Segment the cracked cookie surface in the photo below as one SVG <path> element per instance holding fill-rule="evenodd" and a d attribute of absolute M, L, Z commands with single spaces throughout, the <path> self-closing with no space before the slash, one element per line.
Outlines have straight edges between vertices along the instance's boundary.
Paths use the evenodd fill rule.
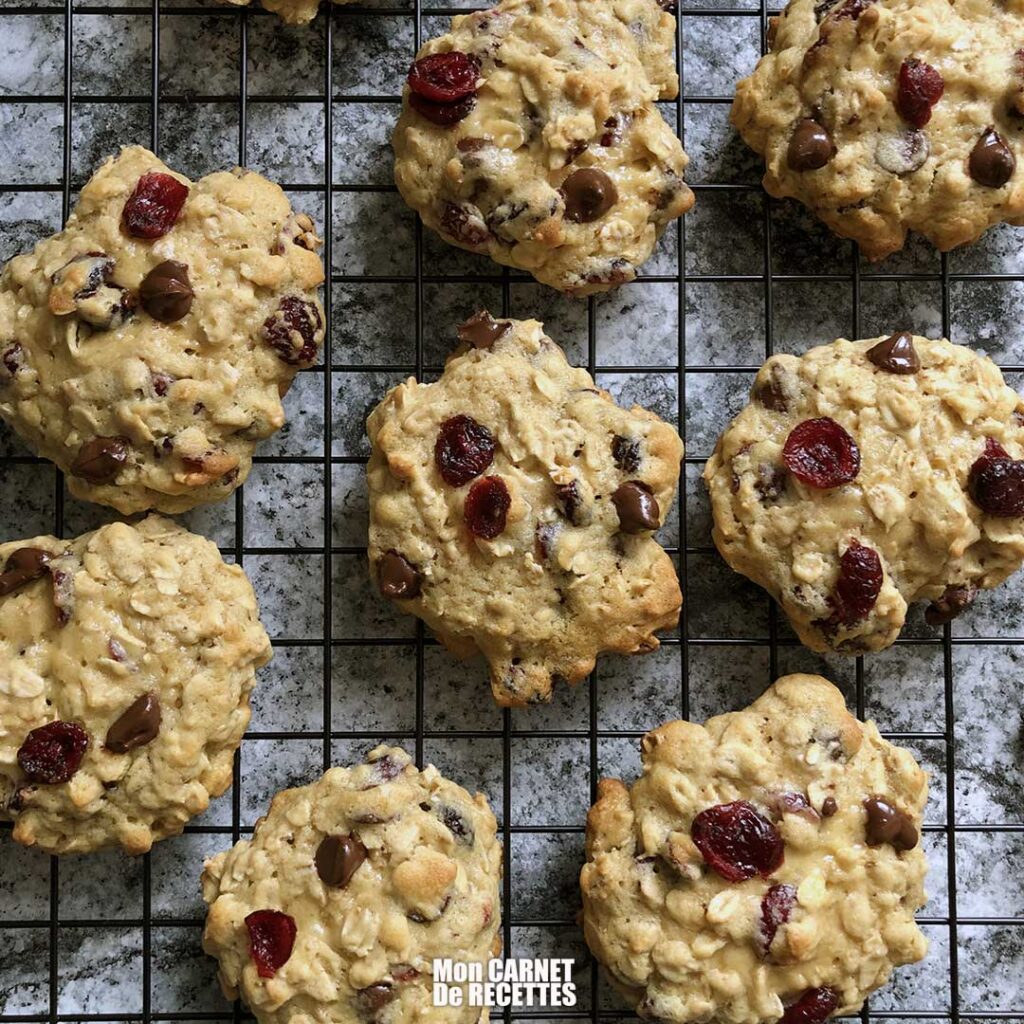
<path fill-rule="evenodd" d="M 911 755 L 882 739 L 873 723 L 861 723 L 848 713 L 840 691 L 819 676 L 793 675 L 781 678 L 749 708 L 710 719 L 705 726 L 676 720 L 651 731 L 642 740 L 643 775 L 630 789 L 618 780 L 603 780 L 587 822 L 587 861 L 581 873 L 585 935 L 589 946 L 642 1017 L 675 1024 L 712 1019 L 737 1024 L 780 1020 L 817 1024 L 832 1014 L 855 1013 L 869 993 L 887 981 L 893 967 L 923 958 L 927 944 L 913 917 L 924 902 L 925 858 L 919 842 L 927 779 Z"/>
<path fill-rule="evenodd" d="M 724 432 L 704 470 L 714 517 L 714 540 L 722 556 L 735 569 L 767 589 L 780 604 L 803 643 L 814 650 L 855 654 L 889 647 L 900 634 L 911 602 L 931 601 L 926 618 L 935 625 L 949 620 L 971 603 L 977 590 L 998 586 L 1024 562 L 1024 403 L 991 360 L 962 346 L 903 333 L 884 338 L 853 342 L 841 339 L 798 356 L 773 355 L 758 373 L 749 403 Z"/>
<path fill-rule="evenodd" d="M 450 356 L 440 381 L 423 385 L 412 378 L 393 389 L 369 417 L 370 570 L 381 593 L 426 622 L 448 648 L 462 657 L 481 651 L 490 663 L 492 689 L 499 704 L 520 705 L 549 699 L 556 677 L 575 683 L 589 674 L 600 651 L 647 652 L 659 646 L 654 631 L 675 626 L 682 600 L 673 562 L 651 534 L 664 522 L 675 496 L 684 446 L 673 428 L 643 408 L 620 409 L 584 369 L 571 367 L 537 321 L 497 320 L 482 312 L 460 327 L 461 346 Z"/>
<path fill-rule="evenodd" d="M 257 668 L 269 660 L 271 651 L 250 583 L 239 567 L 224 563 L 215 545 L 159 517 L 149 517 L 137 526 L 115 523 L 70 541 L 46 537 L 0 544 L 0 815 L 14 821 L 13 839 L 52 853 L 81 853 L 115 845 L 134 855 L 147 851 L 154 841 L 182 832 L 183 825 L 231 785 L 233 757 L 249 720 L 249 698 Z"/>
<path fill-rule="evenodd" d="M 279 793 L 252 836 L 208 861 L 203 876 L 203 897 L 210 906 L 203 938 L 205 951 L 219 960 L 221 985 L 230 1000 L 241 995 L 260 1022 L 329 1020 L 345 1024 L 402 1024 L 414 1020 L 432 1024 L 475 1024 L 488 1019 L 486 1009 L 432 1006 L 432 962 L 435 957 L 482 964 L 499 953 L 501 851 L 494 818 L 483 795 L 472 796 L 430 766 L 419 772 L 403 750 L 381 746 L 371 752 L 366 763 L 347 768 L 333 767 L 314 784 Z"/>
<path fill-rule="evenodd" d="M 752 75 L 738 84 L 731 119 L 747 143 L 766 159 L 765 187 L 773 196 L 798 198 L 839 235 L 856 240 L 867 258 L 878 260 L 903 247 L 908 231 L 919 232 L 943 251 L 975 240 L 989 227 L 1000 222 L 1024 225 L 1024 170 L 1018 167 L 1024 122 L 1024 6 L 1019 0 L 1002 3 L 977 0 L 792 0 L 770 28 L 770 48 Z"/>
<path fill-rule="evenodd" d="M 675 20 L 653 0 L 506 0 L 490 10 L 454 17 L 450 32 L 425 44 L 414 63 L 394 139 L 396 184 L 407 203 L 446 241 L 532 274 L 540 282 L 576 296 L 599 292 L 633 279 L 668 223 L 691 208 L 694 196 L 682 179 L 688 158 L 654 103 L 674 98 L 679 90 L 674 60 Z"/>
<path fill-rule="evenodd" d="M 248 475 L 255 446 L 285 423 L 281 399 L 300 367 L 314 362 L 323 333 L 323 314 L 315 293 L 324 275 L 311 220 L 293 212 L 281 188 L 251 171 L 217 172 L 194 183 L 170 170 L 151 153 L 133 145 L 105 163 L 86 184 L 65 229 L 8 263 L 0 277 L 0 415 L 32 448 L 65 471 L 72 494 L 129 513 L 150 509 L 175 513 L 228 496 Z"/>

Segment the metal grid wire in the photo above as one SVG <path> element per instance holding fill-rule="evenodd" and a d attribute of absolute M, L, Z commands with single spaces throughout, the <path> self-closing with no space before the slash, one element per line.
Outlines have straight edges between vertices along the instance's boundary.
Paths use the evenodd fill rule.
<path fill-rule="evenodd" d="M 0 193 L 31 192 L 60 193 L 65 220 L 72 198 L 72 121 L 75 102 L 148 104 L 151 118 L 150 148 L 160 154 L 161 111 L 166 103 L 229 102 L 238 105 L 238 163 L 247 164 L 249 104 L 301 102 L 322 104 L 324 117 L 324 176 L 319 184 L 284 185 L 289 191 L 322 193 L 324 203 L 325 265 L 331 269 L 331 283 L 413 284 L 416 302 L 414 365 L 347 365 L 331 345 L 333 318 L 331 288 L 324 294 L 327 323 L 324 359 L 331 372 L 413 372 L 421 379 L 439 371 L 424 360 L 424 286 L 437 282 L 500 283 L 503 315 L 510 315 L 510 284 L 521 279 L 504 270 L 489 277 L 433 276 L 424 270 L 422 227 L 416 222 L 414 275 L 346 275 L 333 272 L 332 245 L 334 198 L 338 193 L 395 191 L 393 185 L 333 184 L 333 104 L 398 103 L 395 95 L 335 95 L 333 39 L 350 17 L 404 16 L 413 20 L 415 49 L 421 44 L 423 19 L 463 12 L 422 6 L 333 8 L 305 30 L 322 34 L 326 46 L 322 93 L 310 95 L 249 95 L 248 44 L 252 19 L 271 16 L 260 10 L 212 10 L 238 23 L 238 95 L 174 96 L 160 92 L 160 18 L 211 14 L 210 7 L 165 7 L 157 0 L 151 2 L 151 91 L 148 95 L 87 96 L 76 93 L 73 55 L 74 21 L 78 15 L 146 15 L 146 8 L 63 3 L 0 8 L 0 35 L 12 18 L 39 15 L 63 16 L 64 72 L 62 95 L 5 96 L 2 103 L 63 104 L 62 166 L 59 180 L 12 184 L 0 166 Z M 410 639 L 339 640 L 332 635 L 332 556 L 365 554 L 364 547 L 331 545 L 332 466 L 365 463 L 365 457 L 332 455 L 332 390 L 329 376 L 323 389 L 325 442 L 322 456 L 257 456 L 256 463 L 305 463 L 323 468 L 324 545 L 295 551 L 323 556 L 323 633 L 318 639 L 275 637 L 274 647 L 314 646 L 323 648 L 323 732 L 255 732 L 248 739 L 322 739 L 324 768 L 332 764 L 332 741 L 396 739 L 415 746 L 416 761 L 422 764 L 425 740 L 501 738 L 506 858 L 503 898 L 504 947 L 514 955 L 513 927 L 575 928 L 574 921 L 512 917 L 511 838 L 521 833 L 581 833 L 580 825 L 542 826 L 512 823 L 512 750 L 521 737 L 588 741 L 591 799 L 596 795 L 600 740 L 625 739 L 637 743 L 643 732 L 598 728 L 598 669 L 589 680 L 589 724 L 582 730 L 518 729 L 505 709 L 499 733 L 479 730 L 433 731 L 424 726 L 424 650 L 433 642 L 418 625 L 415 641 L 415 729 L 351 732 L 332 730 L 332 650 L 349 644 L 410 645 Z M 148 855 L 142 861 L 142 917 L 113 921 L 73 919 L 61 915 L 58 858 L 49 861 L 49 916 L 36 920 L 3 923 L 4 927 L 49 930 L 48 1013 L 0 1015 L 1 1022 L 247 1020 L 245 1008 L 224 1006 L 224 1012 L 153 1012 L 152 869 Z M 851 338 L 861 337 L 861 269 L 855 249 L 850 246 L 848 274 L 773 274 L 773 203 L 752 184 L 697 184 L 698 201 L 710 192 L 746 192 L 761 195 L 763 223 L 762 272 L 755 274 L 686 274 L 686 219 L 673 224 L 678 258 L 677 275 L 641 275 L 639 280 L 677 285 L 678 343 L 676 363 L 662 366 L 598 366 L 594 299 L 588 300 L 587 365 L 592 374 L 658 373 L 674 375 L 678 393 L 678 430 L 685 436 L 688 374 L 750 374 L 755 367 L 743 365 L 696 365 L 687 362 L 686 329 L 688 283 L 758 282 L 763 286 L 765 357 L 773 352 L 774 284 L 781 281 L 847 282 L 852 290 Z M 1024 643 L 1024 638 L 991 637 L 953 638 L 947 624 L 941 636 L 900 642 L 941 645 L 944 680 L 942 729 L 886 734 L 898 741 L 931 741 L 945 748 L 945 825 L 927 825 L 924 831 L 943 834 L 947 848 L 948 914 L 921 918 L 922 923 L 949 929 L 949 1006 L 912 1011 L 864 1009 L 861 1020 L 873 1018 L 1024 1019 L 1024 1010 L 961 1011 L 957 929 L 962 925 L 1016 926 L 1024 923 L 1020 918 L 970 918 L 957 916 L 956 837 L 967 832 L 1024 832 L 1024 825 L 956 823 L 954 783 L 953 645 Z M 104 929 L 113 925 L 141 929 L 141 1013 L 58 1013 L 61 929 Z M 684 23 L 687 18 L 756 18 L 763 41 L 771 9 L 761 0 L 759 9 L 716 7 L 680 11 L 677 33 L 681 87 L 675 115 L 681 133 L 687 104 L 729 104 L 731 96 L 686 95 Z M 651 727 L 675 714 L 690 715 L 688 672 L 691 647 L 722 645 L 745 647 L 764 646 L 764 637 L 688 638 L 688 604 L 684 601 L 680 638 L 662 641 L 679 655 L 682 683 L 676 708 L 651 708 Z M 506 1011 L 498 1020 L 632 1020 L 630 1013 L 600 1007 L 597 971 L 583 971 L 592 1006 L 581 1010 Z M 939 274 L 872 273 L 871 281 L 939 281 L 943 335 L 950 336 L 951 282 L 967 280 L 1022 280 L 1010 274 L 952 274 L 943 255 Z M 243 566 L 248 555 L 279 554 L 282 549 L 247 546 L 242 491 L 235 494 L 234 542 L 224 551 Z M 236 755 L 230 826 L 192 825 L 185 831 L 237 837 L 249 830 L 241 825 L 240 758 Z M 688 543 L 686 487 L 681 487 L 677 509 L 681 546 L 668 549 L 677 557 L 714 554 L 710 545 Z M 774 606 L 769 610 L 769 662 L 771 679 L 778 675 L 780 649 L 797 641 L 780 636 Z M 54 533 L 63 533 L 65 488 L 58 472 L 54 494 Z M 856 659 L 856 711 L 865 717 L 865 681 L 863 661 Z M 160 928 L 199 928 L 202 920 L 160 917 Z M 0 463 L 39 463 L 29 456 L 0 459 Z M 17 523 L 7 523 L 3 536 L 17 536 Z M 686 465 L 699 468 L 703 459 L 688 455 Z M 481 686 L 481 700 L 487 683 L 474 677 L 467 685 Z M 304 372 L 325 374 L 324 365 Z M 472 789 L 474 779 L 459 779 Z"/>

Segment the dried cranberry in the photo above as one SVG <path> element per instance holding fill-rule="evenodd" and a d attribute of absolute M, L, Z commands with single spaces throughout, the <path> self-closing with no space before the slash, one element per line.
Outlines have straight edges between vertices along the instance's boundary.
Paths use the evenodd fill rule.
<path fill-rule="evenodd" d="M 987 514 L 998 517 L 1015 517 L 1024 515 L 1024 461 L 1012 460 L 999 443 L 991 438 L 987 438 L 985 452 L 972 464 L 968 478 L 968 491 L 975 504 Z"/>
<path fill-rule="evenodd" d="M 273 348 L 281 360 L 290 365 L 309 365 L 315 360 L 319 343 L 319 335 L 323 326 L 319 310 L 314 303 L 293 295 L 282 297 L 276 312 L 266 319 L 262 327 L 262 339 Z"/>
<path fill-rule="evenodd" d="M 288 960 L 291 956 L 297 932 L 296 923 L 292 917 L 280 911 L 268 909 L 251 912 L 245 919 L 250 939 L 250 956 L 256 965 L 259 976 L 265 978 L 274 977 L 276 973 Z"/>
<path fill-rule="evenodd" d="M 778 929 L 788 921 L 796 901 L 797 892 L 795 887 L 789 884 L 778 884 L 771 887 L 762 898 L 761 907 L 760 936 L 765 956 L 769 951 Z"/>
<path fill-rule="evenodd" d="M 883 582 L 883 570 L 878 552 L 854 540 L 840 558 L 840 567 L 833 597 L 835 620 L 845 626 L 850 626 L 868 616 L 876 601 Z"/>
<path fill-rule="evenodd" d="M 21 344 L 16 342 L 2 352 L 0 356 L 0 361 L 6 370 L 12 377 L 16 375 L 19 370 L 24 364 L 24 353 Z"/>
<path fill-rule="evenodd" d="M 122 226 L 126 233 L 133 237 L 147 239 L 155 239 L 161 237 L 171 230 L 178 218 L 189 193 L 189 188 L 170 175 L 157 172 L 143 174 L 137 183 L 134 191 L 125 204 L 122 215 Z"/>
<path fill-rule="evenodd" d="M 413 92 L 409 97 L 409 104 L 415 111 L 435 124 L 446 127 L 463 120 L 474 108 L 476 101 L 476 94 L 470 94 L 452 103 L 438 103 L 432 102 Z"/>
<path fill-rule="evenodd" d="M 839 996 L 833 989 L 826 987 L 805 990 L 796 1001 L 785 1007 L 780 1024 L 820 1024 L 831 1016 L 839 1004 Z"/>
<path fill-rule="evenodd" d="M 408 82 L 412 92 L 433 103 L 451 103 L 476 92 L 479 75 L 479 64 L 475 58 L 460 51 L 432 54 L 417 60 L 412 64 L 408 76 Z"/>
<path fill-rule="evenodd" d="M 912 57 L 903 61 L 899 74 L 896 105 L 901 117 L 914 128 L 923 128 L 932 117 L 932 109 L 944 93 L 944 82 L 940 73 L 930 65 Z"/>
<path fill-rule="evenodd" d="M 42 784 L 59 784 L 68 782 L 79 769 L 89 743 L 89 736 L 78 723 L 55 720 L 31 731 L 18 751 L 17 758 L 19 765 L 30 782 Z"/>
<path fill-rule="evenodd" d="M 748 801 L 737 801 L 710 807 L 696 816 L 691 827 L 691 837 L 709 866 L 729 882 L 740 882 L 755 876 L 767 877 L 780 867 L 784 858 L 784 844 L 781 836 L 773 824 L 757 812 Z"/>
<path fill-rule="evenodd" d="M 860 466 L 860 454 L 858 446 L 846 430 L 832 419 L 825 417 L 801 422 L 790 433 L 783 450 L 783 459 L 790 470 L 799 480 L 812 487 L 827 489 L 852 481 L 858 474 Z"/>
<path fill-rule="evenodd" d="M 484 539 L 493 539 L 502 533 L 506 526 L 506 517 L 511 504 L 511 500 L 507 487 L 500 476 L 488 476 L 474 483 L 467 496 L 464 507 L 464 517 L 468 527 L 473 534 Z"/>
<path fill-rule="evenodd" d="M 434 449 L 435 462 L 442 477 L 450 486 L 459 487 L 483 473 L 492 463 L 497 443 L 490 430 L 468 415 L 459 415 L 443 421 Z"/>

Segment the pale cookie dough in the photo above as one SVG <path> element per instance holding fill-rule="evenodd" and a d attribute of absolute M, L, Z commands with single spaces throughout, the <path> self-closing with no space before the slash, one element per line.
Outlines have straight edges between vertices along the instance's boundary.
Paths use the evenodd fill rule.
<path fill-rule="evenodd" d="M 282 190 L 253 171 L 216 172 L 194 183 L 170 170 L 147 150 L 133 145 L 105 163 L 87 183 L 65 229 L 7 264 L 0 279 L 0 415 L 31 447 L 66 471 L 72 494 L 129 513 L 149 509 L 173 513 L 226 497 L 247 478 L 255 444 L 284 425 L 281 401 L 300 366 L 312 363 L 323 335 L 323 314 L 315 293 L 324 275 L 311 220 L 293 212 Z M 175 219 L 172 205 L 184 199 Z"/>
<path fill-rule="evenodd" d="M 1019 167 L 1024 121 L 1024 4 L 1019 0 L 823 0 L 791 0 L 782 15 L 771 20 L 770 49 L 751 76 L 738 83 L 731 119 L 747 143 L 766 159 L 765 187 L 773 196 L 798 198 L 839 235 L 855 239 L 868 259 L 878 260 L 903 247 L 908 231 L 919 232 L 943 251 L 972 241 L 997 222 L 1024 225 L 1024 171 Z"/>
<path fill-rule="evenodd" d="M 675 496 L 684 446 L 673 428 L 643 408 L 620 409 L 583 369 L 571 367 L 537 321 L 495 320 L 481 312 L 460 328 L 461 341 L 437 384 L 419 384 L 412 378 L 392 390 L 370 416 L 367 427 L 372 449 L 368 470 L 370 505 L 369 555 L 371 575 L 382 594 L 425 621 L 447 647 L 462 657 L 481 651 L 490 663 L 492 690 L 498 703 L 517 706 L 550 699 L 555 679 L 576 683 L 590 672 L 600 651 L 647 652 L 659 646 L 655 631 L 676 625 L 682 600 L 674 565 L 652 534 L 665 521 Z"/>
<path fill-rule="evenodd" d="M 932 601 L 925 617 L 934 625 L 947 621 L 969 604 L 978 589 L 996 587 L 1024 562 L 1024 464 L 1018 461 L 1024 453 L 1024 402 L 1004 381 L 995 363 L 963 346 L 906 334 L 855 342 L 842 339 L 801 356 L 775 355 L 758 372 L 749 404 L 723 433 L 703 473 L 713 505 L 715 543 L 728 564 L 769 591 L 782 607 L 803 643 L 814 650 L 853 654 L 885 648 L 897 638 L 913 601 Z M 804 431 L 818 429 L 807 421 L 825 421 L 832 435 L 856 448 L 856 472 L 845 482 L 829 487 L 812 486 L 797 477 L 786 451 Z M 999 470 L 994 484 L 1012 508 L 992 506 L 991 469 Z M 996 466 L 986 456 L 994 442 L 1004 450 Z"/>
<path fill-rule="evenodd" d="M 483 795 L 472 796 L 430 766 L 419 772 L 403 750 L 381 746 L 369 753 L 367 764 L 331 769 L 314 784 L 279 793 L 252 836 L 206 862 L 201 885 L 209 910 L 203 937 L 204 950 L 219 961 L 221 986 L 229 1000 L 241 996 L 259 1022 L 331 1021 L 335 1024 L 472 1024 L 489 1019 L 486 1009 L 432 1006 L 433 958 L 483 964 L 500 953 L 502 848 L 496 837 L 496 822 Z"/>
<path fill-rule="evenodd" d="M 633 279 L 667 225 L 691 208 L 694 196 L 682 179 L 688 160 L 677 137 L 659 113 L 654 101 L 673 99 L 679 91 L 674 59 L 675 19 L 653 0 L 505 0 L 490 10 L 454 17 L 450 33 L 425 44 L 416 60 L 455 51 L 475 61 L 479 74 L 475 91 L 459 101 L 472 109 L 448 124 L 454 105 L 425 102 L 406 87 L 403 110 L 394 135 L 396 184 L 408 204 L 447 241 L 533 275 L 538 281 L 574 295 L 588 295 Z"/>
<path fill-rule="evenodd" d="M 249 699 L 257 668 L 269 661 L 271 651 L 251 585 L 240 567 L 224 564 L 215 545 L 160 517 L 149 517 L 136 526 L 115 523 L 70 541 L 49 537 L 0 544 L 0 817 L 14 821 L 13 839 L 52 853 L 80 853 L 118 845 L 131 855 L 147 852 L 155 841 L 176 834 L 231 784 L 233 757 L 250 718 Z"/>
<path fill-rule="evenodd" d="M 848 713 L 839 690 L 819 676 L 793 675 L 780 679 L 748 709 L 712 718 L 705 726 L 675 720 L 647 734 L 642 741 L 643 776 L 629 789 L 616 779 L 602 780 L 587 822 L 587 861 L 581 873 L 586 942 L 641 1017 L 669 1024 L 714 1020 L 730 1024 L 784 1021 L 794 1024 L 818 1024 L 831 1014 L 855 1014 L 869 993 L 887 981 L 893 967 L 921 960 L 928 946 L 913 917 L 924 902 L 925 859 L 918 837 L 926 798 L 926 777 L 909 753 L 883 740 L 872 722 L 862 724 Z M 716 860 L 731 842 L 738 851 L 756 832 L 773 851 L 770 860 L 750 858 L 742 871 L 737 853 Z M 710 850 L 718 868 L 707 862 L 698 845 Z"/>
<path fill-rule="evenodd" d="M 305 25 L 316 17 L 319 7 L 319 0 L 260 0 L 260 4 L 263 8 L 280 16 L 281 20 L 288 24 L 295 25 Z M 218 0 L 219 3 L 235 6 L 248 6 L 253 0 Z M 353 3 L 353 0 L 331 0 L 335 4 Z"/>

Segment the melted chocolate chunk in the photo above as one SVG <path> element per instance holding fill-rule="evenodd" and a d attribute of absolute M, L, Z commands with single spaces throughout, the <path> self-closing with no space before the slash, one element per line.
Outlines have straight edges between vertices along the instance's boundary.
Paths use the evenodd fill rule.
<path fill-rule="evenodd" d="M 477 349 L 490 349 L 494 343 L 511 330 L 512 324 L 507 321 L 497 321 L 485 310 L 480 310 L 458 327 L 458 337 L 460 342 L 471 345 Z"/>
<path fill-rule="evenodd" d="M 173 260 L 165 260 L 150 270 L 139 286 L 139 297 L 144 310 L 155 319 L 164 323 L 172 323 L 184 318 L 192 307 L 194 293 L 189 280 L 187 265 Z"/>
<path fill-rule="evenodd" d="M 574 526 L 581 526 L 586 525 L 590 518 L 589 511 L 584 502 L 582 493 L 578 483 L 574 480 L 567 484 L 555 486 L 557 506 L 562 515 Z"/>
<path fill-rule="evenodd" d="M 944 625 L 959 616 L 975 599 L 978 589 L 972 584 L 968 584 L 947 586 L 943 594 L 938 600 L 931 603 L 924 613 L 925 620 L 930 626 Z"/>
<path fill-rule="evenodd" d="M 660 524 L 660 510 L 656 499 L 648 486 L 640 481 L 627 481 L 619 486 L 611 497 L 617 513 L 622 533 L 635 534 L 650 530 L 657 530 Z"/>
<path fill-rule="evenodd" d="M 105 746 L 114 753 L 123 754 L 149 743 L 158 735 L 162 718 L 162 714 L 159 699 L 155 693 L 147 693 L 136 699 L 111 726 L 106 735 Z"/>
<path fill-rule="evenodd" d="M 641 443 L 639 439 L 615 435 L 612 442 L 612 455 L 617 466 L 626 473 L 632 473 L 637 471 L 641 462 Z"/>
<path fill-rule="evenodd" d="M 867 813 L 866 830 L 866 840 L 869 846 L 877 846 L 887 843 L 899 851 L 910 850 L 917 845 L 919 838 L 918 833 L 910 817 L 890 804 L 880 797 L 872 796 L 864 801 L 864 808 Z"/>
<path fill-rule="evenodd" d="M 130 443 L 127 438 L 118 436 L 94 438 L 82 446 L 70 469 L 72 475 L 79 476 L 94 484 L 111 483 L 128 462 Z"/>
<path fill-rule="evenodd" d="M 30 582 L 41 578 L 47 573 L 52 555 L 42 549 L 31 547 L 17 549 L 10 555 L 0 576 L 0 597 L 7 596 Z"/>
<path fill-rule="evenodd" d="M 984 187 L 999 188 L 1006 184 L 1014 173 L 1016 160 L 1013 153 L 1002 136 L 990 125 L 982 134 L 969 155 L 968 168 L 971 178 Z"/>
<path fill-rule="evenodd" d="M 804 118 L 797 122 L 790 140 L 787 152 L 787 163 L 790 169 L 797 172 L 811 171 L 824 167 L 834 155 L 835 148 L 827 130 L 816 121 L 810 118 Z"/>
<path fill-rule="evenodd" d="M 565 219 L 577 223 L 590 223 L 605 215 L 618 202 L 618 194 L 614 182 L 603 170 L 592 168 L 579 168 L 569 175 L 562 184 L 561 190 L 565 203 Z"/>
<path fill-rule="evenodd" d="M 410 599 L 419 595 L 422 577 L 418 570 L 402 555 L 396 551 L 388 550 L 378 562 L 378 582 L 380 593 L 385 597 L 391 599 Z"/>
<path fill-rule="evenodd" d="M 341 888 L 347 886 L 354 874 L 367 858 L 368 852 L 365 846 L 355 835 L 328 836 L 323 839 L 315 853 L 315 867 L 320 878 L 328 887 Z"/>
<path fill-rule="evenodd" d="M 881 370 L 898 375 L 912 375 L 918 373 L 921 366 L 920 359 L 914 346 L 912 335 L 908 332 L 899 332 L 871 347 L 866 354 L 868 359 Z"/>

